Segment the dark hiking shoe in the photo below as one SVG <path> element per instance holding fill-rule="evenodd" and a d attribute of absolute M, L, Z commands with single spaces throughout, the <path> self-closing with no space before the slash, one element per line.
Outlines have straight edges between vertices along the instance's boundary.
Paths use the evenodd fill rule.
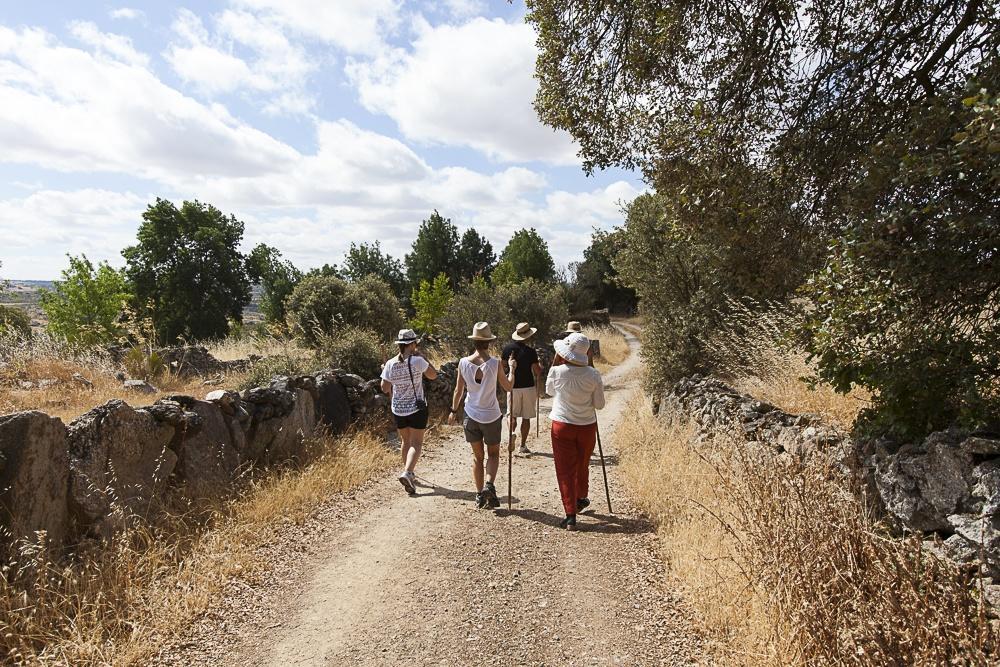
<path fill-rule="evenodd" d="M 567 515 L 565 519 L 561 522 L 560 521 L 559 527 L 568 530 L 572 531 L 576 529 L 576 514 Z"/>
<path fill-rule="evenodd" d="M 492 509 L 500 508 L 500 502 L 495 487 L 493 483 L 486 483 L 483 493 L 487 495 L 487 504 Z"/>
<path fill-rule="evenodd" d="M 590 506 L 591 502 L 588 498 L 582 498 L 577 501 L 577 513 L 581 513 L 585 510 Z"/>
<path fill-rule="evenodd" d="M 478 509 L 482 509 L 486 507 L 488 500 L 488 495 L 485 490 L 476 494 L 476 503 Z"/>

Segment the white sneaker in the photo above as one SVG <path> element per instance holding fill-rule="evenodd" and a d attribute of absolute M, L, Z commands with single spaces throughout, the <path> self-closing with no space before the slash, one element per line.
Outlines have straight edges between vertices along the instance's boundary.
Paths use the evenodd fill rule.
<path fill-rule="evenodd" d="M 408 471 L 405 471 L 397 478 L 408 494 L 414 495 L 416 491 L 415 485 L 413 480 L 414 476 L 412 472 Z"/>

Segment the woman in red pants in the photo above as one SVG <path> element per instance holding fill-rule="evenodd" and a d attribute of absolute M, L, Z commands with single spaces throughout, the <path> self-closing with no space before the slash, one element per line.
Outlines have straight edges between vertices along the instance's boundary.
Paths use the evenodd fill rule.
<path fill-rule="evenodd" d="M 603 381 L 600 372 L 593 368 L 589 339 L 581 333 L 573 333 L 564 339 L 554 341 L 556 355 L 546 381 L 546 392 L 553 397 L 551 413 L 551 439 L 557 480 L 566 516 L 559 526 L 573 531 L 576 526 L 576 514 L 589 506 L 589 462 L 596 443 L 597 425 L 597 411 L 605 406 Z"/>

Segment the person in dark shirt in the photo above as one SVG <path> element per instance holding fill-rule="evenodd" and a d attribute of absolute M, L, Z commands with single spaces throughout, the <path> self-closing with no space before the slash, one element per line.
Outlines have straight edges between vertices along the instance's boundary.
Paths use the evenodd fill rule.
<path fill-rule="evenodd" d="M 542 374 L 537 351 L 528 344 L 537 332 L 537 328 L 532 327 L 527 323 L 519 323 L 511 336 L 513 341 L 503 349 L 501 357 L 505 373 L 509 373 L 510 368 L 509 361 L 513 355 L 516 360 L 513 388 L 509 408 L 511 420 L 520 419 L 521 443 L 517 453 L 530 456 L 531 452 L 525 443 L 530 432 L 531 420 L 537 417 L 536 411 L 537 401 L 537 378 Z"/>

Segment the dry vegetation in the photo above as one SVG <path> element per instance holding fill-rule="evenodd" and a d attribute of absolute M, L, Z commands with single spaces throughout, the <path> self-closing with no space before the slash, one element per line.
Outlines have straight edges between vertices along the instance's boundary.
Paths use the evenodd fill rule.
<path fill-rule="evenodd" d="M 584 328 L 584 334 L 592 340 L 600 340 L 601 355 L 594 358 L 594 366 L 604 374 L 625 360 L 630 352 L 625 338 L 619 330 L 611 326 L 589 326 Z"/>
<path fill-rule="evenodd" d="M 892 539 L 866 517 L 863 506 L 836 484 L 823 466 L 786 467 L 733 436 L 719 435 L 715 440 L 694 445 L 689 428 L 656 421 L 644 401 L 636 401 L 621 421 L 615 436 L 623 476 L 639 504 L 656 522 L 669 572 L 690 593 L 718 662 L 737 665 L 888 665 L 994 664 L 998 637 L 976 595 L 976 581 L 954 567 L 921 552 L 918 541 Z"/>
<path fill-rule="evenodd" d="M 727 322 L 704 342 L 707 353 L 716 363 L 716 374 L 738 390 L 770 403 L 792 414 L 818 413 L 845 427 L 851 426 L 860 411 L 869 405 L 871 396 L 859 387 L 846 394 L 839 394 L 828 385 L 810 382 L 816 372 L 806 359 L 806 355 L 789 340 L 788 333 L 796 327 L 796 315 L 786 307 L 775 304 L 763 304 L 749 301 L 743 302 L 729 301 L 727 309 Z"/>
<path fill-rule="evenodd" d="M 302 522 L 333 494 L 354 488 L 396 462 L 397 456 L 370 434 L 361 432 L 335 439 L 320 437 L 313 442 L 313 461 L 304 467 L 270 473 L 250 482 L 237 497 L 219 502 L 206 513 L 168 513 L 154 525 L 140 524 L 116 538 L 112 544 L 79 551 L 70 562 L 52 563 L 43 551 L 26 548 L 6 569 L 0 584 L 0 662 L 18 664 L 143 665 L 166 639 L 180 633 L 190 621 L 203 612 L 233 576 L 252 582 L 266 575 L 270 566 L 264 548 L 287 522 Z"/>

